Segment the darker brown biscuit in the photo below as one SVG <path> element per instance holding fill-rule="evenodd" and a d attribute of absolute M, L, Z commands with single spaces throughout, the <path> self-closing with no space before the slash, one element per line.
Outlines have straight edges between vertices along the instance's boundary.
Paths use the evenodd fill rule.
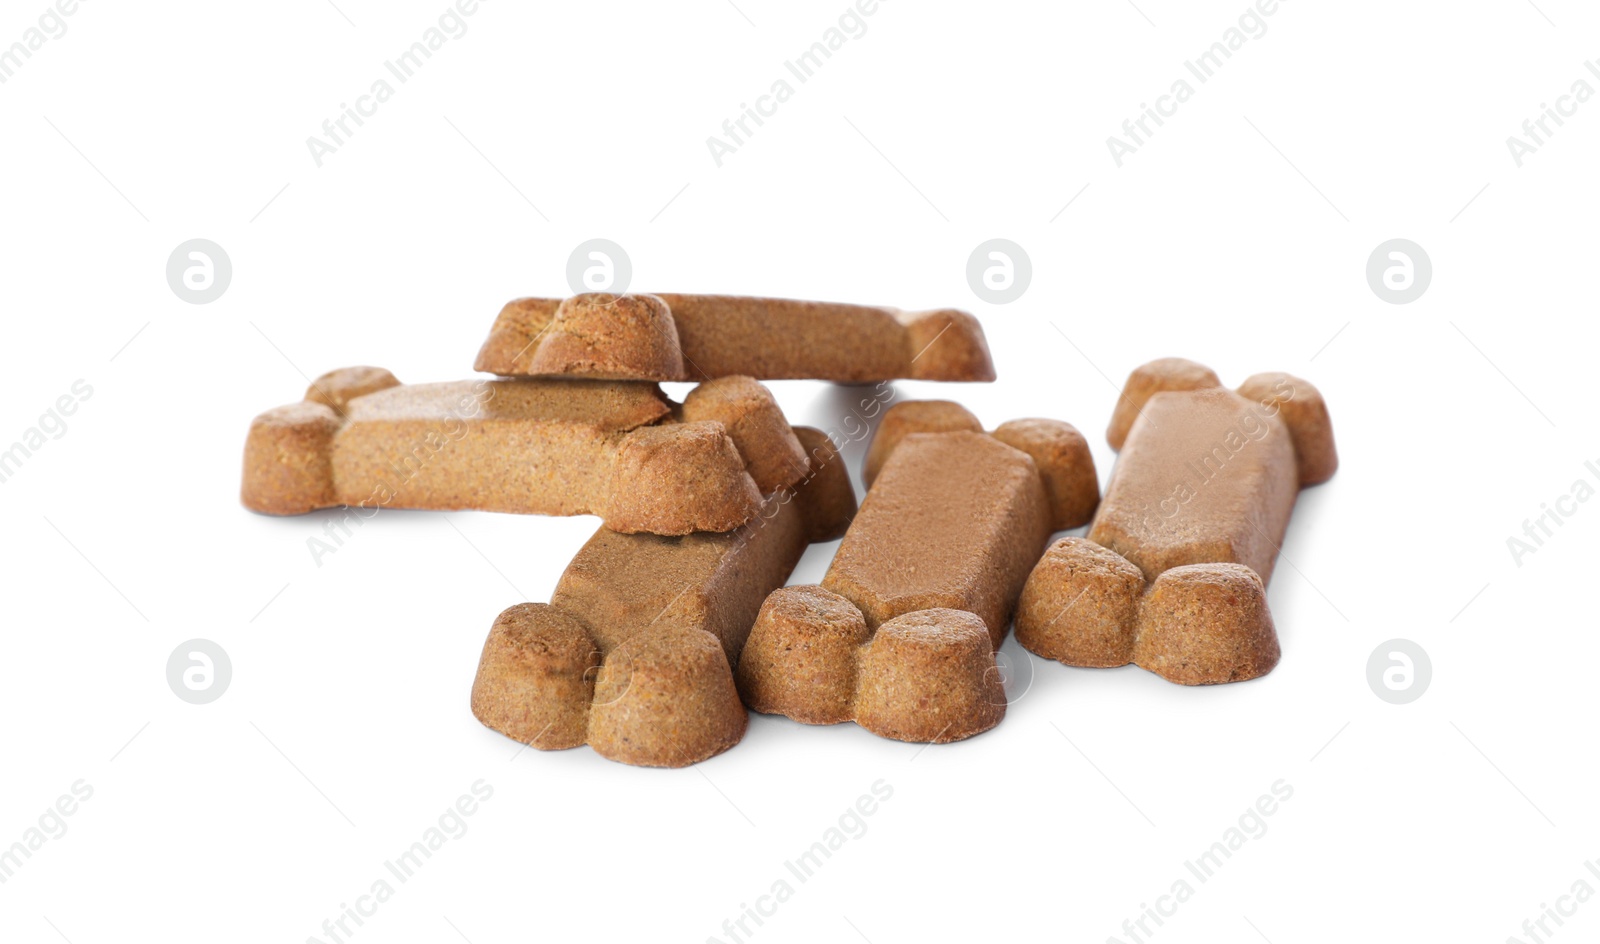
<path fill-rule="evenodd" d="M 870 489 L 884 464 L 906 436 L 915 433 L 955 432 L 960 431 L 983 433 L 983 427 L 980 421 L 964 407 L 951 401 L 937 400 L 905 401 L 885 411 L 869 444 L 863 467 L 863 482 Z"/>
<path fill-rule="evenodd" d="M 830 540 L 843 532 L 856 508 L 847 473 L 826 437 L 815 429 L 794 429 L 809 458 L 805 477 L 794 488 L 768 495 L 759 514 L 738 531 L 668 536 L 598 531 L 571 562 L 547 604 L 518 604 L 497 618 L 486 643 L 472 694 L 472 711 L 486 725 L 538 749 L 560 749 L 588 742 L 602 756 L 635 765 L 676 767 L 694 763 L 726 750 L 741 738 L 748 718 L 731 676 L 762 601 L 786 580 L 811 540 Z"/>
<path fill-rule="evenodd" d="M 1018 605 L 1017 640 L 1027 649 L 1042 656 L 1076 666 L 1114 667 L 1128 664 L 1133 658 L 1134 635 L 1129 629 L 1137 624 L 1141 599 L 1147 583 L 1141 571 L 1124 557 L 1082 538 L 1067 537 L 1056 541 L 1047 551 L 1026 582 Z"/>
<path fill-rule="evenodd" d="M 611 295 L 603 292 L 571 297 L 557 304 L 548 323 L 536 330 L 536 339 L 525 346 L 529 376 L 558 376 L 616 380 L 683 379 L 683 361 L 670 311 L 662 300 L 652 295 Z M 512 317 L 517 324 L 527 323 L 527 312 L 517 312 Z M 512 305 L 533 303 L 536 310 L 541 308 L 534 299 Z"/>
<path fill-rule="evenodd" d="M 785 713 L 795 720 L 809 724 L 833 724 L 853 719 L 856 693 L 856 651 L 873 637 L 862 613 L 852 602 L 818 586 L 796 586 L 768 595 L 755 621 L 764 627 L 762 643 L 746 647 L 737 669 L 748 707 L 762 713 Z"/>
<path fill-rule="evenodd" d="M 1034 450 L 1024 451 L 977 430 L 977 421 L 955 404 L 911 402 L 890 408 L 868 453 L 883 464 L 820 587 L 784 587 L 766 598 L 735 675 L 747 704 L 756 711 L 783 714 L 805 723 L 828 724 L 851 720 L 882 736 L 915 741 L 952 741 L 988 730 L 1002 718 L 1006 702 L 993 655 L 1007 631 L 1018 594 L 1052 531 L 1083 524 L 1098 494 L 1092 458 L 1070 444 L 1077 431 L 1053 420 L 1012 427 L 1013 438 Z M 1071 499 L 1058 501 L 1046 480 Z"/>
<path fill-rule="evenodd" d="M 738 697 L 723 650 L 712 636 L 675 615 L 663 618 L 648 632 L 639 632 L 601 661 L 592 705 L 587 739 L 598 753 L 612 760 L 640 766 L 681 767 L 702 761 L 733 746 L 743 737 L 749 717 Z"/>
<path fill-rule="evenodd" d="M 829 568 L 821 586 L 854 602 L 872 629 L 900 615 L 936 607 L 974 612 L 985 624 L 996 647 L 1004 637 L 1018 592 L 1053 528 L 1041 475 L 1031 458 L 982 432 L 917 433 L 903 439 L 880 475 Z"/>
<path fill-rule="evenodd" d="M 472 711 L 485 724 L 522 743 L 533 743 L 542 749 L 560 749 L 584 743 L 599 656 L 582 621 L 543 604 L 527 603 L 508 608 L 496 620 L 487 639 L 472 693 Z"/>
<path fill-rule="evenodd" d="M 1133 661 L 1167 679 L 1185 684 L 1209 684 L 1254 678 L 1269 672 L 1279 661 L 1280 651 L 1261 576 L 1242 564 L 1216 563 L 1174 567 L 1156 578 L 1141 603 L 1141 624 L 1136 634 Z"/>
<path fill-rule="evenodd" d="M 744 458 L 751 475 L 764 494 L 798 482 L 808 471 L 807 457 L 767 388 L 749 376 L 731 376 L 701 383 L 690 392 L 674 415 L 682 423 L 715 422 L 720 424 Z"/>
<path fill-rule="evenodd" d="M 998 724 L 1005 714 L 1006 696 L 996 669 L 990 631 L 976 615 L 966 610 L 936 608 L 903 614 L 883 624 L 860 652 L 856 722 L 878 735 L 905 741 L 947 743 L 987 730 Z"/>
<path fill-rule="evenodd" d="M 993 381 L 994 370 L 982 329 L 972 314 L 952 309 L 912 312 L 880 307 L 749 297 L 674 294 L 619 296 L 587 293 L 563 301 L 527 298 L 508 303 L 497 318 L 476 360 L 475 369 L 510 377 L 583 376 L 593 378 L 665 381 L 698 380 L 739 375 L 762 379 L 815 379 L 860 383 L 903 378 L 951 381 Z"/>

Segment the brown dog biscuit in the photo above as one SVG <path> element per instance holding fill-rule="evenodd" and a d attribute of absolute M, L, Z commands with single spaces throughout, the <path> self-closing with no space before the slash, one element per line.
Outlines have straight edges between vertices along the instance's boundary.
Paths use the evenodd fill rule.
<path fill-rule="evenodd" d="M 993 437 L 1032 456 L 1044 477 L 1054 519 L 1084 522 L 1092 516 L 1099 500 L 1098 484 L 1093 478 L 1080 475 L 1077 471 L 1087 463 L 1092 467 L 1092 458 L 1086 438 L 1069 424 L 1047 419 L 1022 419 L 1005 422 L 991 433 Z M 981 422 L 963 406 L 950 401 L 908 401 L 886 412 L 869 446 L 863 469 L 863 479 L 869 488 L 888 456 L 904 436 L 912 432 L 983 431 Z"/>
<path fill-rule="evenodd" d="M 752 297 L 671 294 L 619 296 L 593 292 L 563 300 L 528 298 L 515 300 L 503 307 L 476 359 L 475 369 L 510 377 L 579 376 L 594 378 L 666 381 L 697 380 L 739 375 L 762 379 L 817 379 L 856 383 L 904 378 L 949 381 L 993 381 L 994 369 L 981 327 L 971 314 L 952 309 L 912 312 L 880 307 Z"/>
<path fill-rule="evenodd" d="M 994 438 L 1030 455 L 1034 460 L 1043 478 L 1056 531 L 1091 520 L 1101 500 L 1098 482 L 1094 475 L 1083 475 L 1081 469 L 1094 469 L 1092 455 L 1085 437 L 1069 424 L 1047 419 L 1022 419 L 1005 422 L 991 433 Z"/>
<path fill-rule="evenodd" d="M 1134 370 L 1107 436 L 1122 450 L 1087 539 L 1067 538 L 1053 546 L 1030 576 L 1017 611 L 1017 640 L 1039 655 L 1080 666 L 1139 665 L 1184 685 L 1252 679 L 1273 669 L 1281 653 L 1264 594 L 1300 488 L 1326 481 L 1338 466 L 1326 404 L 1311 384 L 1286 374 L 1256 374 L 1235 392 L 1224 389 L 1207 368 L 1181 359 L 1165 359 Z"/>
<path fill-rule="evenodd" d="M 588 712 L 593 696 L 594 678 L 599 666 L 599 654 L 583 622 L 546 604 L 524 603 L 507 609 L 497 617 L 483 649 L 472 693 L 472 710 L 484 723 L 514 739 L 546 749 L 558 749 L 583 744 L 587 737 Z"/>
<path fill-rule="evenodd" d="M 806 456 L 767 389 L 749 378 L 729 377 L 699 385 L 679 408 L 652 384 L 564 380 L 503 380 L 378 387 L 372 367 L 331 372 L 311 385 L 312 400 L 269 411 L 253 421 L 245 450 L 242 501 L 251 510 L 272 514 L 296 514 L 339 505 L 437 509 L 469 509 L 553 515 L 598 514 L 615 530 L 668 534 L 731 530 L 750 520 L 761 507 L 762 495 L 791 485 L 805 473 Z"/>
<path fill-rule="evenodd" d="M 1222 384 L 1210 368 L 1182 358 L 1162 358 L 1145 364 L 1132 371 L 1115 406 L 1107 434 L 1108 442 L 1114 450 L 1120 450 L 1130 430 L 1150 397 L 1159 392 L 1219 388 Z"/>
<path fill-rule="evenodd" d="M 939 400 L 904 401 L 885 411 L 869 444 L 863 466 L 862 476 L 865 486 L 870 489 L 886 461 L 906 436 L 915 433 L 929 433 L 965 431 L 983 433 L 983 426 L 979 419 L 964 407 L 952 401 Z"/>
<path fill-rule="evenodd" d="M 1066 494 L 1098 496 L 1094 468 L 1087 449 L 1064 447 L 1077 433 L 1068 425 L 1045 420 L 1012 431 L 1037 451 L 1036 456 L 969 427 L 978 421 L 953 404 L 910 402 L 889 409 L 868 454 L 886 458 L 820 587 L 784 587 L 766 598 L 735 675 L 750 708 L 818 725 L 853 720 L 877 734 L 905 740 L 947 742 L 989 730 L 1002 718 L 1006 702 L 993 655 L 1006 634 L 1019 592 L 1052 531 L 1082 525 L 1094 506 L 1055 501 L 1046 483 L 1053 475 Z"/>
<path fill-rule="evenodd" d="M 848 600 L 821 587 L 804 585 L 784 588 L 768 595 L 755 621 L 761 631 L 748 640 L 735 673 L 747 704 L 755 711 L 784 714 L 806 724 L 832 724 L 853 719 L 856 694 L 857 650 L 873 637 L 860 610 Z"/>
<path fill-rule="evenodd" d="M 673 414 L 682 423 L 719 422 L 745 459 L 750 474 L 764 494 L 791 485 L 806 474 L 808 467 L 807 456 L 767 388 L 750 377 L 732 376 L 704 382 L 693 389 Z"/>
<path fill-rule="evenodd" d="M 734 685 L 730 665 L 737 663 L 762 599 L 785 581 L 810 541 L 837 539 L 856 510 L 846 471 L 827 438 L 815 429 L 795 428 L 809 458 L 807 477 L 794 488 L 768 496 L 761 514 L 738 532 L 670 537 L 599 530 L 571 562 L 547 604 L 519 604 L 500 614 L 486 642 L 472 694 L 472 711 L 486 725 L 541 750 L 561 749 L 587 743 L 608 759 L 644 766 L 685 766 L 722 752 L 742 738 L 748 716 Z"/>
<path fill-rule="evenodd" d="M 358 397 L 399 385 L 399 380 L 386 369 L 369 366 L 358 366 L 331 371 L 311 383 L 304 396 L 305 401 L 320 403 L 330 407 L 341 416 L 345 415 L 350 401 Z"/>
<path fill-rule="evenodd" d="M 607 293 L 588 293 L 563 300 L 523 299 L 508 304 L 501 317 L 507 323 L 502 330 L 499 319 L 491 336 L 515 343 L 517 337 L 527 334 L 512 363 L 526 363 L 523 371 L 492 371 L 508 375 L 585 377 L 591 379 L 632 380 L 672 380 L 687 379 L 672 315 L 665 302 L 653 295 L 614 295 Z"/>
<path fill-rule="evenodd" d="M 856 719 L 861 726 L 881 736 L 907 741 L 945 743 L 987 730 L 998 724 L 1005 714 L 1006 696 L 996 667 L 991 633 L 980 618 L 968 611 L 949 608 L 934 608 L 905 614 L 885 622 L 860 650 Z"/>
<path fill-rule="evenodd" d="M 981 432 L 917 433 L 903 439 L 884 468 L 823 579 L 822 586 L 854 602 L 873 630 L 896 616 L 932 608 L 951 608 L 975 612 L 984 622 L 996 647 L 1004 637 L 1015 600 L 1027 572 L 1037 560 L 1052 530 L 1048 501 L 1037 466 L 1028 456 Z"/>
<path fill-rule="evenodd" d="M 1240 395 L 1259 404 L 1265 410 L 1277 409 L 1289 431 L 1295 453 L 1300 487 L 1307 487 L 1327 481 L 1337 471 L 1338 460 L 1327 407 L 1319 391 L 1313 386 L 1286 373 L 1274 372 L 1252 375 L 1237 389 Z"/>
<path fill-rule="evenodd" d="M 1241 562 L 1269 580 L 1278 545 L 1286 529 L 1299 486 L 1293 443 L 1285 424 L 1263 413 L 1259 405 L 1223 387 L 1159 395 L 1150 398 L 1123 447 L 1105 499 L 1087 537 L 1129 559 L 1152 580 L 1175 565 L 1219 562 Z"/>

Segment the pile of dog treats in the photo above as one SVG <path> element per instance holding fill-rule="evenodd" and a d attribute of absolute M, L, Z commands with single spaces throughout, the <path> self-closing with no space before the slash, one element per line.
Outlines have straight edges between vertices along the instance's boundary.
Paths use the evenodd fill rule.
<path fill-rule="evenodd" d="M 471 710 L 486 726 L 543 751 L 589 745 L 604 757 L 634 765 L 680 767 L 708 759 L 742 740 L 751 709 L 817 725 L 851 721 L 886 738 L 943 744 L 995 727 L 1007 710 L 996 653 L 1014 619 L 1019 643 L 1035 654 L 1073 666 L 1138 665 L 1183 685 L 1240 681 L 1269 673 L 1281 653 L 1264 591 L 1300 488 L 1328 480 L 1338 464 L 1327 409 L 1315 387 L 1287 374 L 1257 374 L 1229 391 L 1208 368 L 1183 359 L 1158 359 L 1131 372 L 1107 434 L 1120 455 L 1103 500 L 1087 441 L 1060 419 L 1014 419 L 988 432 L 968 410 L 950 401 L 902 401 L 883 411 L 862 471 L 869 490 L 859 504 L 835 442 L 815 428 L 791 427 L 762 380 L 813 379 L 856 384 L 896 380 L 994 381 L 995 373 L 980 324 L 969 314 L 728 296 L 595 294 L 511 301 L 498 316 L 474 366 L 495 379 L 406 386 L 378 367 L 336 369 L 313 382 L 304 400 L 257 416 L 246 440 L 241 500 L 249 510 L 282 516 L 338 507 L 368 515 L 383 507 L 599 516 L 604 523 L 564 571 L 549 603 L 516 603 L 491 626 L 471 692 Z M 785 586 L 807 545 L 843 538 L 820 586 Z M 662 395 L 662 381 L 698 381 L 680 404 Z M 1049 538 L 1088 523 L 1087 538 Z"/>

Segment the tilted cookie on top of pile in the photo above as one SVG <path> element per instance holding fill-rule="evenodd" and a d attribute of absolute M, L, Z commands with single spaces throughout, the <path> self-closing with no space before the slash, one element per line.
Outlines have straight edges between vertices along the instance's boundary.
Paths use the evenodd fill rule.
<path fill-rule="evenodd" d="M 1080 526 L 1092 515 L 1100 496 L 1093 461 L 1083 437 L 1067 423 L 1037 419 L 1010 421 L 989 434 L 964 407 L 945 401 L 912 401 L 889 408 L 870 447 L 865 470 L 870 489 L 820 586 L 785 587 L 770 594 L 757 617 L 735 673 L 741 693 L 752 709 L 819 725 L 853 720 L 878 735 L 902 740 L 944 743 L 992 729 L 1004 716 L 1006 701 L 995 659 L 1025 580 L 1054 531 Z"/>
<path fill-rule="evenodd" d="M 580 377 L 616 380 L 685 381 L 740 375 L 759 379 L 812 379 L 854 383 L 899 379 L 943 381 L 993 381 L 996 376 L 982 329 L 973 315 L 954 309 L 909 312 L 890 308 L 795 300 L 712 295 L 587 293 L 565 299 L 525 298 L 508 303 L 496 319 L 474 365 L 478 370 L 510 377 Z"/>
<path fill-rule="evenodd" d="M 1207 367 L 1173 357 L 1145 364 L 1130 375 L 1108 431 L 1108 441 L 1121 452 L 1088 537 L 1057 541 L 1031 575 L 1018 606 L 1017 640 L 1034 653 L 1074 666 L 1109 667 L 1134 663 L 1176 683 L 1207 684 L 1246 680 L 1266 674 L 1277 664 L 1281 653 L 1265 592 L 1300 489 L 1329 480 L 1338 463 L 1327 407 L 1314 385 L 1284 373 L 1257 374 L 1230 392 Z"/>

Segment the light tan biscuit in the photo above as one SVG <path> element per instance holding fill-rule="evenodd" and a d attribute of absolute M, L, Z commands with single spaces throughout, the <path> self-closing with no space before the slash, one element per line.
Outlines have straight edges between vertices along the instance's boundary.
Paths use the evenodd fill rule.
<path fill-rule="evenodd" d="M 1122 450 L 1087 539 L 1066 538 L 1052 547 L 1029 578 L 1017 611 L 1017 640 L 1036 654 L 1074 665 L 1104 667 L 1135 663 L 1177 683 L 1206 684 L 1244 680 L 1266 674 L 1281 655 L 1265 592 L 1299 489 L 1327 480 L 1338 465 L 1326 404 L 1313 385 L 1286 374 L 1256 374 L 1235 392 L 1223 388 L 1209 369 L 1182 359 L 1166 359 L 1139 367 L 1130 377 L 1107 437 Z"/>
<path fill-rule="evenodd" d="M 948 381 L 993 381 L 994 369 L 981 327 L 972 315 L 955 309 L 908 312 L 890 308 L 781 299 L 709 295 L 668 294 L 619 296 L 595 292 L 563 300 L 523 298 L 503 307 L 476 359 L 475 369 L 508 377 L 582 376 L 591 378 L 674 381 L 741 375 L 761 379 L 814 379 L 859 383 L 903 378 Z"/>
<path fill-rule="evenodd" d="M 299 514 L 336 505 L 432 509 L 469 509 L 551 515 L 598 514 L 612 530 L 674 534 L 735 529 L 759 512 L 763 495 L 792 485 L 806 472 L 806 456 L 767 389 L 747 377 L 727 377 L 699 385 L 679 407 L 649 383 L 567 380 L 490 380 L 405 386 L 373 367 L 334 371 L 313 382 L 306 401 L 269 411 L 254 420 L 246 443 L 241 498 L 248 509 L 270 514 Z"/>

